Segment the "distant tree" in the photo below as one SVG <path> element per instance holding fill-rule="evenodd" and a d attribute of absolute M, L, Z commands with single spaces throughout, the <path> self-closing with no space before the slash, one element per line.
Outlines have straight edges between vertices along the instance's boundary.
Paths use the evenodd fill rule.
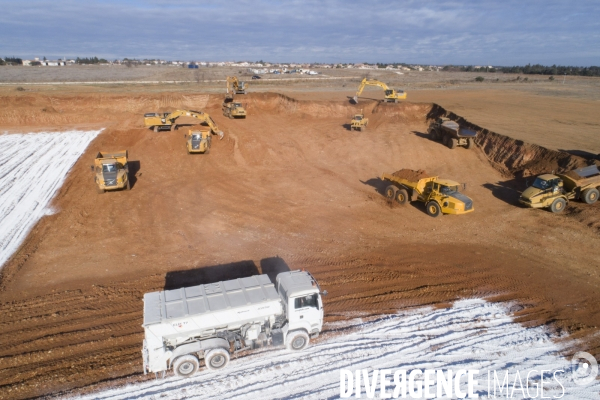
<path fill-rule="evenodd" d="M 46 57 L 44 55 L 43 60 L 43 61 L 47 61 Z"/>
<path fill-rule="evenodd" d="M 550 76 L 549 79 L 550 81 L 554 81 L 555 77 L 554 79 L 554 76 Z"/>
<path fill-rule="evenodd" d="M 483 82 L 484 81 L 484 77 L 480 76 L 479 76 L 475 78 L 475 81 L 479 82 Z"/>

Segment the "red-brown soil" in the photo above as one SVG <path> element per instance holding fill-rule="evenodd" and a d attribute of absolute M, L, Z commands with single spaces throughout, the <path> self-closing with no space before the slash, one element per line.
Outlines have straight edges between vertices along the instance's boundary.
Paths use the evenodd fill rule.
<path fill-rule="evenodd" d="M 368 101 L 352 106 L 347 101 L 295 100 L 281 95 L 253 93 L 241 98 L 250 116 L 245 120 L 228 120 L 219 113 L 223 96 L 172 93 L 104 94 L 93 93 L 10 94 L 0 98 L 0 123 L 13 131 L 97 127 L 106 127 L 76 164 L 52 205 L 58 212 L 40 221 L 17 254 L 2 269 L 0 316 L 0 398 L 26 398 L 141 379 L 142 297 L 145 292 L 264 273 L 272 275 L 284 269 L 307 268 L 330 294 L 324 299 L 327 323 L 357 315 L 372 315 L 425 305 L 442 305 L 460 298 L 476 297 L 520 303 L 515 314 L 519 322 L 571 333 L 568 349 L 590 351 L 599 357 L 600 291 L 597 224 L 600 205 L 570 204 L 571 216 L 518 207 L 516 200 L 526 178 L 546 168 L 565 169 L 585 161 L 478 128 L 481 134 L 476 149 L 449 149 L 427 137 L 428 117 L 448 111 L 430 103 L 380 104 Z M 475 212 L 458 216 L 429 217 L 420 204 L 390 207 L 382 195 L 381 173 L 399 169 L 421 170 L 467 184 L 467 195 L 474 199 Z M 187 155 L 182 130 L 156 134 L 142 127 L 142 114 L 163 107 L 200 109 L 209 112 L 226 135 L 222 141 L 214 139 L 210 155 Z M 133 190 L 98 195 L 88 168 L 98 150 L 129 149 Z M 367 133 L 349 131 L 350 117 L 362 108 L 371 122 Z"/>

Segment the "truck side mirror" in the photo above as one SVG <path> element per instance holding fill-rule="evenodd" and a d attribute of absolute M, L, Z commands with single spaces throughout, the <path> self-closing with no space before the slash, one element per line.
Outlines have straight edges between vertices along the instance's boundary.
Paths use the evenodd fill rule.
<path fill-rule="evenodd" d="M 94 166 L 90 166 L 91 171 L 94 172 Z"/>
<path fill-rule="evenodd" d="M 467 184 L 465 183 L 463 183 L 463 190 L 467 191 L 466 190 L 467 188 Z"/>
<path fill-rule="evenodd" d="M 322 296 L 326 296 L 328 293 L 327 289 L 326 291 L 325 289 L 321 294 Z"/>

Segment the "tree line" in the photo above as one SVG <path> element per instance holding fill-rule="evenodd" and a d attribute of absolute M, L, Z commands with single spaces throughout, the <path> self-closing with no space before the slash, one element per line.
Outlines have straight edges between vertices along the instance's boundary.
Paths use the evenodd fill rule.
<path fill-rule="evenodd" d="M 571 66 L 560 66 L 554 65 L 550 66 L 546 66 L 539 64 L 528 64 L 524 66 L 500 67 L 488 67 L 458 66 L 448 65 L 443 68 L 444 71 L 480 72 L 488 72 L 492 73 L 496 72 L 522 74 L 551 75 L 549 76 L 562 75 L 595 76 L 600 76 L 600 67 L 596 66 L 585 67 Z"/>

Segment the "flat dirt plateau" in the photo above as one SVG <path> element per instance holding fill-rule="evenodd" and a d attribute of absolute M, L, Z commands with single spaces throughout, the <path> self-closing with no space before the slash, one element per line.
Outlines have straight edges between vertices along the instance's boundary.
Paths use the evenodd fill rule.
<path fill-rule="evenodd" d="M 223 95 L 173 92 L 149 93 L 139 88 L 126 91 L 47 90 L 18 92 L 6 89 L 0 93 L 0 126 L 11 132 L 105 128 L 76 164 L 53 202 L 55 213 L 42 219 L 2 271 L 0 299 L 0 398 L 24 398 L 72 393 L 153 377 L 141 375 L 142 303 L 143 293 L 265 273 L 273 277 L 281 270 L 307 268 L 330 293 L 325 299 L 326 322 L 425 305 L 443 307 L 460 298 L 482 297 L 492 301 L 512 301 L 516 321 L 570 334 L 568 351 L 587 350 L 600 359 L 600 235 L 600 203 L 590 206 L 573 201 L 563 215 L 518 207 L 517 197 L 531 174 L 581 167 L 593 161 L 494 133 L 479 120 L 480 135 L 475 149 L 449 149 L 426 135 L 429 119 L 459 111 L 433 104 L 422 91 L 419 103 L 385 104 L 366 99 L 352 106 L 344 94 L 307 91 L 297 97 L 255 92 L 239 98 L 250 113 L 246 120 L 228 120 L 220 114 Z M 402 206 L 388 203 L 381 194 L 386 185 L 379 177 L 402 168 L 421 170 L 466 184 L 465 194 L 474 200 L 475 212 L 458 216 L 429 217 L 421 204 Z M 143 127 L 142 113 L 180 108 L 206 110 L 226 134 L 220 142 L 215 135 L 209 155 L 187 155 L 183 137 L 187 127 L 171 132 L 155 133 Z M 132 191 L 97 194 L 90 167 L 97 151 L 129 150 Z M 579 145 L 571 134 L 563 148 L 559 143 L 561 132 L 549 132 L 557 148 L 584 149 L 587 154 L 600 146 L 597 124 L 594 133 L 587 130 L 583 139 L 594 143 Z M 366 133 L 349 131 L 350 116 L 362 109 L 370 120 Z M 461 97 L 485 107 L 485 97 L 473 100 L 473 93 L 456 91 L 452 102 Z M 591 108 L 598 100 L 589 100 L 586 107 Z M 497 97 L 489 95 L 499 109 Z M 338 100 L 324 100 L 338 94 Z"/>

